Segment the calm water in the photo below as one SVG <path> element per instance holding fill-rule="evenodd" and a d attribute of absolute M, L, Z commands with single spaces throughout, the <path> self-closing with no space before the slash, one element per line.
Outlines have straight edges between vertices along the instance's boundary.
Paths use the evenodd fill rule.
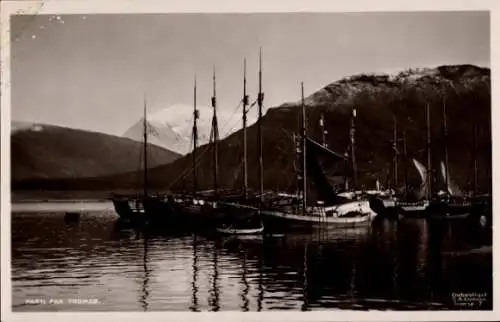
<path fill-rule="evenodd" d="M 462 222 L 435 225 L 422 220 L 380 221 L 367 228 L 334 230 L 260 238 L 226 238 L 179 233 L 148 234 L 132 230 L 119 229 L 115 224 L 117 217 L 109 204 L 78 204 L 64 206 L 87 210 L 78 222 L 66 223 L 60 205 L 16 206 L 12 218 L 12 301 L 14 311 L 113 311 L 192 310 L 196 311 L 229 310 L 248 311 L 289 309 L 296 310 L 342 309 L 461 309 L 452 293 L 482 293 L 476 296 L 487 299 L 480 306 L 476 300 L 471 308 L 492 309 L 492 272 L 491 235 L 474 231 Z"/>

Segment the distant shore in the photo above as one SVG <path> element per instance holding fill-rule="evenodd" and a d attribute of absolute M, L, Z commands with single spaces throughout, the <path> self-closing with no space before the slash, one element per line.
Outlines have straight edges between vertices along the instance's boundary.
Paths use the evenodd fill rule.
<path fill-rule="evenodd" d="M 28 190 L 30 191 L 11 191 L 11 203 L 33 203 L 56 202 L 83 202 L 81 201 L 90 202 L 102 202 L 109 201 L 112 194 L 115 193 L 134 193 L 131 191 L 121 191 L 117 192 L 111 191 L 73 191 L 71 190 L 61 191 Z"/>

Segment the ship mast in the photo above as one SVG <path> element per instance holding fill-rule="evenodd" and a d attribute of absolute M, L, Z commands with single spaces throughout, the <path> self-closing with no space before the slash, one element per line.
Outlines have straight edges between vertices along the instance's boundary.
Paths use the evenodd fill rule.
<path fill-rule="evenodd" d="M 478 184 L 478 172 L 477 147 L 477 122 L 478 121 L 474 120 L 473 131 L 473 160 L 474 164 L 473 179 L 473 191 L 474 195 L 477 194 Z"/>
<path fill-rule="evenodd" d="M 216 93 L 216 79 L 215 68 L 214 66 L 213 75 L 213 94 L 211 102 L 212 103 L 213 111 L 212 128 L 214 143 L 213 155 L 214 177 L 214 193 L 217 197 L 218 193 L 218 141 L 219 137 L 218 130 L 218 126 L 216 110 L 217 110 Z"/>
<path fill-rule="evenodd" d="M 306 116 L 304 98 L 304 87 L 302 81 L 301 86 L 301 98 L 302 120 L 302 130 L 301 128 L 302 136 L 302 181 L 303 185 L 302 210 L 304 216 L 306 212 L 307 198 L 307 181 L 306 158 Z"/>
<path fill-rule="evenodd" d="M 197 83 L 196 76 L 195 74 L 194 83 L 194 100 L 193 123 L 193 154 L 192 152 L 193 160 L 193 184 L 194 192 L 195 194 L 198 189 L 197 172 L 196 167 L 197 169 L 196 161 L 197 163 L 196 156 L 198 139 L 197 120 L 199 117 L 199 113 L 197 109 Z"/>
<path fill-rule="evenodd" d="M 320 125 L 322 132 L 322 145 L 325 147 L 327 147 L 326 138 L 327 130 L 325 128 L 325 124 L 324 115 L 325 114 L 321 113 L 320 118 Z"/>
<path fill-rule="evenodd" d="M 405 200 L 409 199 L 408 198 L 408 165 L 407 148 L 406 135 L 406 131 L 403 131 L 403 144 L 404 164 L 404 171 L 405 191 Z"/>
<path fill-rule="evenodd" d="M 393 118 L 394 129 L 393 138 L 393 147 L 394 155 L 393 159 L 394 171 L 394 177 L 393 179 L 394 189 L 397 189 L 398 181 L 398 144 L 397 127 L 397 123 L 395 115 Z"/>
<path fill-rule="evenodd" d="M 144 199 L 146 199 L 148 194 L 148 154 L 147 147 L 148 143 L 147 136 L 147 110 L 146 101 L 146 97 L 144 94 L 144 114 L 143 118 L 144 136 L 144 150 L 143 148 L 144 156 L 144 188 L 143 186 Z"/>
<path fill-rule="evenodd" d="M 262 129 L 262 113 L 264 94 L 262 91 L 262 51 L 263 50 L 259 49 L 259 82 L 258 105 L 258 134 L 259 156 L 259 174 L 260 196 L 260 200 L 262 203 L 264 197 L 263 176 L 263 160 Z"/>
<path fill-rule="evenodd" d="M 444 146 L 445 167 L 445 180 L 446 190 L 449 194 L 450 193 L 449 188 L 449 178 L 450 172 L 449 168 L 448 147 L 448 133 L 447 124 L 446 105 L 446 101 L 444 97 L 443 102 L 443 126 Z"/>
<path fill-rule="evenodd" d="M 348 148 L 344 153 L 344 189 L 346 192 L 349 191 L 349 182 L 348 178 L 349 168 L 349 146 Z"/>
<path fill-rule="evenodd" d="M 428 200 L 430 200 L 432 195 L 432 172 L 431 165 L 432 167 L 431 160 L 431 139 L 430 118 L 430 114 L 429 105 L 427 102 L 426 107 L 426 118 L 427 124 L 426 128 L 427 132 L 427 184 L 428 182 L 427 189 L 427 194 Z"/>
<path fill-rule="evenodd" d="M 247 150 L 247 116 L 248 96 L 246 92 L 246 59 L 244 59 L 244 68 L 243 91 L 243 155 L 244 179 L 243 190 L 244 198 L 247 199 L 248 195 L 248 181 Z"/>
<path fill-rule="evenodd" d="M 357 168 L 355 153 L 355 127 L 356 111 L 356 107 L 354 106 L 352 111 L 351 128 L 350 136 L 351 144 L 351 157 L 353 176 L 353 187 L 355 191 L 358 187 Z"/>

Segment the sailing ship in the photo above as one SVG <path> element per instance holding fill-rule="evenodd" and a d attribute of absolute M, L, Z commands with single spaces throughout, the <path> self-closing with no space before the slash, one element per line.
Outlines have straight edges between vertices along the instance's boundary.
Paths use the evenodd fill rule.
<path fill-rule="evenodd" d="M 121 220 L 132 223 L 147 223 L 161 221 L 163 222 L 171 219 L 172 210 L 170 207 L 170 197 L 166 195 L 154 194 L 149 194 L 148 179 L 148 133 L 147 108 L 146 99 L 144 96 L 143 134 L 143 148 L 142 150 L 144 163 L 143 172 L 143 193 L 132 197 L 125 195 L 113 195 L 111 199 L 114 205 L 115 210 Z"/>
<path fill-rule="evenodd" d="M 406 217 L 424 217 L 426 214 L 429 201 L 431 198 L 432 188 L 431 184 L 432 180 L 431 153 L 431 137 L 429 104 L 426 104 L 426 121 L 427 143 L 427 168 L 416 159 L 412 159 L 414 165 L 420 175 L 421 183 L 420 187 L 412 197 L 410 194 L 408 184 L 405 188 L 405 199 L 396 201 L 396 207 L 399 215 Z M 404 160 L 407 160 L 406 155 Z"/>
<path fill-rule="evenodd" d="M 297 179 L 300 189 L 299 196 L 284 196 L 266 204 L 262 207 L 260 212 L 267 230 L 268 225 L 272 227 L 301 227 L 301 228 L 318 226 L 325 227 L 344 227 L 370 223 L 376 214 L 371 208 L 368 200 L 363 198 L 355 200 L 342 197 L 335 193 L 324 176 L 317 161 L 317 155 L 322 154 L 344 161 L 345 155 L 337 153 L 308 137 L 306 131 L 306 118 L 303 87 L 303 82 L 301 86 L 302 96 L 301 104 L 302 110 L 302 127 L 297 152 L 301 159 L 301 172 Z M 319 200 L 313 203 L 308 200 L 308 168 L 310 169 L 320 190 L 320 195 L 326 200 Z M 351 126 L 351 148 L 354 173 L 354 181 L 356 184 L 356 171 L 354 147 L 354 127 Z M 354 107 L 352 118 L 356 118 L 356 111 Z"/>
<path fill-rule="evenodd" d="M 376 189 L 373 191 L 367 191 L 367 193 L 370 197 L 371 201 L 371 207 L 380 215 L 384 217 L 392 218 L 396 217 L 398 208 L 396 207 L 396 203 L 401 199 L 402 195 L 397 193 L 398 185 L 398 159 L 399 155 L 398 142 L 399 144 L 396 118 L 394 115 L 393 122 L 394 126 L 392 148 L 394 153 L 392 166 L 393 164 L 392 188 L 388 178 L 387 182 L 387 189 L 381 191 L 379 181 L 376 182 Z M 402 140 L 405 162 L 405 187 L 404 196 L 406 196 L 408 187 L 407 181 L 406 160 L 407 156 L 406 151 L 406 134 L 404 131 Z M 389 178 L 389 171 L 388 172 L 388 176 Z"/>
<path fill-rule="evenodd" d="M 260 220 L 253 220 L 253 218 L 259 215 L 259 210 L 264 197 L 263 180 L 262 132 L 262 114 L 264 94 L 262 90 L 262 51 L 260 48 L 259 53 L 259 90 L 257 98 L 258 110 L 258 118 L 257 123 L 258 129 L 257 140 L 259 155 L 259 183 L 260 193 L 258 194 L 251 192 L 248 187 L 247 133 L 247 117 L 249 102 L 249 97 L 246 90 L 246 59 L 244 59 L 243 70 L 243 96 L 242 100 L 243 110 L 242 116 L 243 126 L 242 132 L 243 138 L 243 177 L 242 194 L 230 196 L 226 196 L 219 201 L 219 211 L 224 214 L 227 220 L 231 222 L 231 227 L 235 227 L 235 220 L 239 221 L 238 226 L 242 233 L 249 231 L 258 231 L 263 228 Z"/>
<path fill-rule="evenodd" d="M 193 161 L 193 191 L 186 193 L 176 194 L 173 200 L 174 207 L 182 217 L 182 221 L 201 227 L 208 227 L 213 226 L 220 216 L 218 216 L 218 201 L 220 197 L 220 192 L 218 188 L 218 145 L 219 137 L 217 113 L 216 88 L 216 74 L 214 67 L 213 74 L 213 95 L 211 99 L 211 103 L 213 110 L 212 124 L 210 140 L 213 145 L 213 165 L 214 185 L 213 190 L 198 191 L 197 168 L 198 164 L 197 149 L 198 136 L 197 129 L 197 121 L 199 117 L 199 112 L 197 109 L 197 85 L 195 76 L 194 93 L 193 130 L 193 150 L 192 155 Z"/>
<path fill-rule="evenodd" d="M 464 218 L 471 215 L 485 212 L 485 205 L 484 198 L 477 198 L 477 173 L 476 138 L 476 124 L 474 121 L 473 130 L 473 140 L 474 170 L 474 187 L 471 195 L 465 195 L 453 181 L 450 175 L 447 140 L 448 135 L 446 106 L 446 102 L 443 102 L 443 107 L 442 111 L 443 117 L 443 134 L 444 142 L 443 146 L 444 152 L 444 161 L 441 160 L 440 169 L 441 178 L 444 185 L 444 190 L 439 191 L 437 195 L 432 199 L 428 208 L 429 217 L 433 219 L 443 219 Z"/>

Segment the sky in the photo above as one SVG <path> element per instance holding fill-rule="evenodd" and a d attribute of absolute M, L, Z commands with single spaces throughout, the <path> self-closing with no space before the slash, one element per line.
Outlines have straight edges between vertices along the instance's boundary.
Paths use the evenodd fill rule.
<path fill-rule="evenodd" d="M 248 91 L 253 102 L 258 88 L 258 48 L 262 48 L 264 102 L 265 108 L 300 99 L 300 81 L 304 82 L 306 96 L 343 77 L 361 73 L 392 73 L 411 68 L 434 67 L 445 64 L 471 64 L 490 67 L 490 19 L 488 12 L 393 12 L 389 13 L 309 13 L 227 14 L 137 14 L 46 15 L 12 17 L 11 34 L 11 50 L 12 120 L 45 123 L 121 135 L 142 116 L 143 100 L 146 95 L 149 110 L 153 113 L 173 105 L 191 105 L 193 101 L 193 81 L 196 73 L 198 87 L 197 104 L 209 106 L 212 93 L 212 72 L 216 70 L 218 108 L 223 111 L 234 110 L 242 98 L 243 58 L 247 60 Z"/>

